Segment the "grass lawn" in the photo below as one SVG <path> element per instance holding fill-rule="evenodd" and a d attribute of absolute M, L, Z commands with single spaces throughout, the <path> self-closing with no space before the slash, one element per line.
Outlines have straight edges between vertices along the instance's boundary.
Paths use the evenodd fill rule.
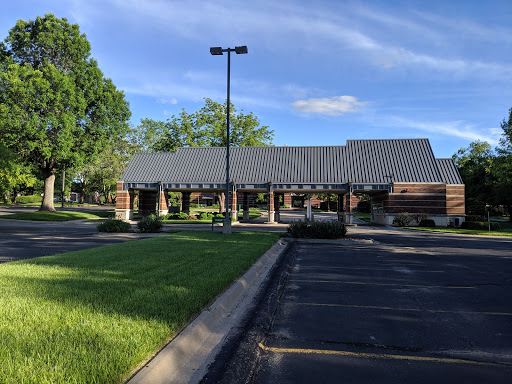
<path fill-rule="evenodd" d="M 357 218 L 366 222 L 371 222 L 371 214 L 369 213 L 362 213 L 356 212 L 358 213 L 353 213 L 353 216 Z"/>
<path fill-rule="evenodd" d="M 416 227 L 407 227 L 407 229 L 411 229 L 427 231 L 436 232 L 454 233 L 461 234 L 477 235 L 496 236 L 512 236 L 512 223 L 500 223 L 501 229 L 494 231 L 488 231 L 472 230 L 456 228 L 438 228 Z"/>
<path fill-rule="evenodd" d="M 209 219 L 210 220 L 163 220 L 162 222 L 165 224 L 211 224 L 213 220 Z M 258 208 L 251 207 L 249 210 L 249 220 L 257 218 L 263 215 Z M 199 213 L 208 211 L 209 212 L 218 212 L 218 208 L 216 209 L 206 209 L 191 209 L 190 214 L 194 215 Z M 243 212 L 239 212 L 238 215 L 239 220 L 243 220 Z"/>
<path fill-rule="evenodd" d="M 94 211 L 88 212 L 68 211 L 46 212 L 42 212 L 36 211 L 34 212 L 27 212 L 3 215 L 0 216 L 0 219 L 32 220 L 35 221 L 65 221 L 87 219 L 100 218 L 104 218 L 109 217 L 114 215 L 114 211 Z"/>
<path fill-rule="evenodd" d="M 81 251 L 15 262 L 0 264 L 0 383 L 123 383 L 134 369 L 149 358 L 218 295 L 251 266 L 281 235 L 273 233 L 237 232 L 227 236 L 219 232 L 199 231 L 178 231 L 174 234 Z"/>

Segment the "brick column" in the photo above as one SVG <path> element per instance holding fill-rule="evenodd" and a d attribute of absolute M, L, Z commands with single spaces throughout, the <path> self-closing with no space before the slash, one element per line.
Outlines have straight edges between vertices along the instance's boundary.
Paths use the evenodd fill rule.
<path fill-rule="evenodd" d="M 164 190 L 161 190 L 159 193 L 159 210 L 158 215 L 160 216 L 167 215 L 168 213 L 168 205 L 167 196 Z"/>
<path fill-rule="evenodd" d="M 249 215 L 249 193 L 245 192 L 243 194 L 243 220 L 249 220 L 250 216 Z"/>
<path fill-rule="evenodd" d="M 190 202 L 191 192 L 182 192 L 182 212 L 184 212 L 188 215 L 190 215 Z"/>
<path fill-rule="evenodd" d="M 280 222 L 280 218 L 279 199 L 280 195 L 276 193 L 274 195 L 274 209 L 275 211 L 274 218 L 276 222 Z"/>
<path fill-rule="evenodd" d="M 115 218 L 127 221 L 133 219 L 133 191 L 125 191 L 123 188 L 124 183 L 121 181 L 117 182 L 117 183 L 116 199 Z"/>
<path fill-rule="evenodd" d="M 285 193 L 283 198 L 283 202 L 285 206 L 291 207 L 292 205 L 292 198 L 291 193 Z"/>
<path fill-rule="evenodd" d="M 269 191 L 267 196 L 268 212 L 268 223 L 274 223 L 275 221 L 274 213 L 275 215 L 274 206 L 274 193 L 272 190 L 270 193 Z"/>
<path fill-rule="evenodd" d="M 231 205 L 231 218 L 235 220 L 233 221 L 238 221 L 238 210 L 237 201 L 238 203 L 237 193 L 236 191 L 232 191 L 232 193 L 230 193 Z"/>

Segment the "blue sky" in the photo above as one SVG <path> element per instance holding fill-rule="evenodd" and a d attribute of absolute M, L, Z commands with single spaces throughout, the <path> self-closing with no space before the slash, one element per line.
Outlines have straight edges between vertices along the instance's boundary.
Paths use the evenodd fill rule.
<path fill-rule="evenodd" d="M 231 98 L 237 109 L 255 113 L 263 123 L 275 131 L 274 145 L 344 145 L 348 139 L 430 138 L 436 157 L 448 157 L 474 140 L 484 140 L 496 146 L 501 134 L 500 123 L 512 106 L 512 5 L 511 0 L 461 1 L 333 1 L 269 1 L 75 0 L 17 0 L 4 3 L 0 15 L 0 39 L 5 38 L 18 19 L 28 20 L 49 12 L 78 24 L 91 43 L 93 56 L 106 76 L 111 77 L 117 87 L 124 90 L 132 111 L 132 124 L 137 125 L 142 118 L 165 120 L 185 108 L 189 113 L 199 109 L 206 97 L 222 103 L 226 96 L 226 56 L 210 56 L 209 47 L 248 45 L 249 55 L 231 55 Z"/>

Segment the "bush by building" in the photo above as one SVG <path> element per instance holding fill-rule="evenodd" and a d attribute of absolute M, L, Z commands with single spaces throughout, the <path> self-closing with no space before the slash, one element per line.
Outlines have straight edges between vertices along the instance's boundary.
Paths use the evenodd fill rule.
<path fill-rule="evenodd" d="M 395 217 L 392 223 L 392 225 L 400 227 L 402 227 L 410 225 L 412 221 L 412 217 L 406 212 L 402 213 L 398 213 Z"/>
<path fill-rule="evenodd" d="M 424 219 L 420 221 L 419 224 L 420 227 L 436 227 L 435 221 L 431 219 Z"/>
<path fill-rule="evenodd" d="M 159 232 L 161 231 L 163 226 L 162 221 L 162 220 L 154 215 L 150 215 L 150 216 L 144 218 L 140 220 L 137 224 L 137 226 L 138 232 L 143 233 L 154 233 Z"/>
<path fill-rule="evenodd" d="M 488 222 L 478 221 L 464 221 L 461 225 L 460 229 L 464 229 L 479 230 L 488 231 L 489 229 L 489 224 Z M 490 227 L 491 231 L 498 230 L 502 227 L 496 222 L 490 222 Z"/>
<path fill-rule="evenodd" d="M 131 229 L 131 225 L 128 223 L 122 220 L 116 219 L 108 219 L 103 222 L 97 225 L 97 228 L 98 232 L 117 233 L 123 232 L 127 232 Z"/>

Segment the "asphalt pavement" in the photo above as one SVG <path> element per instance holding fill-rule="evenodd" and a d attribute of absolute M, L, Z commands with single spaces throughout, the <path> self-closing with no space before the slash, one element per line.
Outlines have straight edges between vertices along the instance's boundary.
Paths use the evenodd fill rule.
<path fill-rule="evenodd" d="M 512 383 L 512 238 L 486 238 L 408 231 L 367 226 L 348 229 L 353 238 L 371 238 L 375 242 L 299 242 L 288 254 L 279 276 L 260 298 L 258 308 L 247 316 L 247 321 L 230 338 L 204 378 L 202 383 L 337 383 L 433 383 Z"/>

